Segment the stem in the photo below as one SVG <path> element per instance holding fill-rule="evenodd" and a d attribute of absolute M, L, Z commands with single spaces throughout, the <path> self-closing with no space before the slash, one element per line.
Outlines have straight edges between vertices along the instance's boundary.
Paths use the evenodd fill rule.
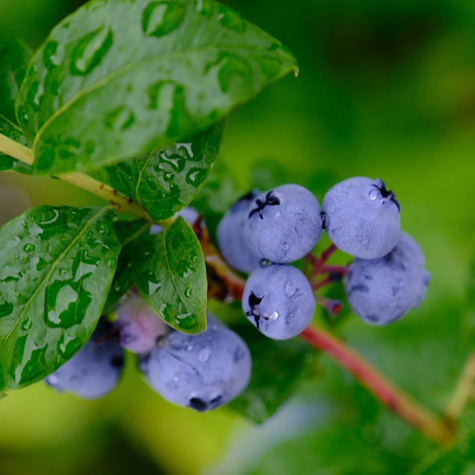
<path fill-rule="evenodd" d="M 342 304 L 339 300 L 333 299 L 331 299 L 317 295 L 315 295 L 315 301 L 320 305 L 326 309 L 328 313 L 332 316 L 335 316 L 341 313 L 342 308 Z"/>
<path fill-rule="evenodd" d="M 445 444 L 454 439 L 455 435 L 452 427 L 442 418 L 423 407 L 395 386 L 382 374 L 355 352 L 329 333 L 319 329 L 309 327 L 301 333 L 300 337 L 316 348 L 331 356 L 337 363 L 347 370 L 380 401 L 402 419 L 417 429 L 428 438 L 439 444 Z"/>
<path fill-rule="evenodd" d="M 336 282 L 335 281 L 331 276 L 329 276 L 318 282 L 312 282 L 311 284 L 312 290 L 314 290 L 315 291 L 332 284 Z"/>
<path fill-rule="evenodd" d="M 116 207 L 117 213 L 124 212 L 132 214 L 151 222 L 153 221 L 150 217 L 145 209 L 138 203 L 109 186 L 93 178 L 86 174 L 78 172 L 66 173 L 58 174 L 57 178 L 74 185 L 87 191 L 109 202 Z M 29 148 L 24 146 L 0 133 L 0 152 L 7 154 L 31 166 L 34 161 L 34 156 L 33 151 Z M 167 220 L 159 223 L 164 227 L 169 227 L 171 221 Z"/>
<path fill-rule="evenodd" d="M 245 280 L 235 272 L 229 268 L 222 258 L 219 252 L 210 240 L 208 231 L 199 218 L 199 220 L 192 226 L 200 242 L 204 255 L 206 263 L 223 282 L 226 286 L 230 295 L 236 300 L 240 301 L 244 290 Z"/>
<path fill-rule="evenodd" d="M 348 266 L 327 265 L 325 265 L 322 269 L 322 273 L 337 274 L 343 276 L 344 276 L 348 275 L 349 271 Z"/>
<path fill-rule="evenodd" d="M 310 279 L 317 277 L 322 273 L 326 263 L 331 256 L 338 248 L 333 244 L 325 250 L 321 254 L 320 258 L 316 258 L 312 253 L 308 253 L 305 257 L 307 261 L 310 265 L 312 270 L 311 269 L 311 274 Z"/>
<path fill-rule="evenodd" d="M 86 174 L 78 172 L 73 172 L 71 173 L 66 173 L 58 174 L 57 178 L 74 185 L 91 193 L 111 203 L 116 209 L 116 213 L 123 212 L 135 215 L 148 221 L 153 222 L 145 209 L 139 204 L 132 199 L 121 193 L 109 186 L 93 178 Z M 161 221 L 160 225 L 167 227 Z"/>
<path fill-rule="evenodd" d="M 0 151 L 5 154 L 13 157 L 27 164 L 32 165 L 34 160 L 34 156 L 32 150 L 2 134 L 0 134 Z"/>
<path fill-rule="evenodd" d="M 473 398 L 475 375 L 475 352 L 468 357 L 452 398 L 449 403 L 445 413 L 447 420 L 452 423 L 460 416 L 468 402 Z"/>
<path fill-rule="evenodd" d="M 431 440 L 439 444 L 445 444 L 456 438 L 453 426 L 441 417 L 422 406 L 399 389 L 367 361 L 332 335 L 324 330 L 308 327 L 299 337 L 314 347 L 329 355 L 337 363 L 348 371 L 384 405 Z M 207 264 L 228 285 L 228 290 L 237 300 L 241 299 L 245 281 L 227 266 L 216 249 L 209 240 L 208 232 L 198 223 L 195 229 L 202 246 Z M 334 250 L 333 247 L 326 252 L 324 263 Z M 475 355 L 473 365 L 475 371 Z"/>

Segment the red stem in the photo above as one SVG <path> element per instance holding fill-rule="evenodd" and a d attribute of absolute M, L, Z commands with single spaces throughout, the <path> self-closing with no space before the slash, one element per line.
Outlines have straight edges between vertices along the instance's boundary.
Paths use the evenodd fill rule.
<path fill-rule="evenodd" d="M 314 347 L 329 355 L 340 365 L 347 370 L 380 401 L 387 407 L 430 439 L 437 443 L 444 444 L 454 439 L 455 435 L 453 425 L 418 404 L 394 385 L 382 374 L 351 349 L 328 332 L 318 329 L 309 327 L 299 335 L 304 340 Z M 207 265 L 219 276 L 227 287 L 229 295 L 237 300 L 241 300 L 245 283 L 244 279 L 228 267 L 210 240 L 206 228 L 196 222 L 194 228 L 201 243 Z M 336 248 L 333 244 L 322 255 L 317 265 L 322 267 Z"/>
<path fill-rule="evenodd" d="M 451 426 L 447 424 L 444 419 L 424 408 L 405 394 L 388 380 L 384 375 L 374 368 L 360 356 L 329 333 L 320 329 L 309 327 L 299 335 L 304 340 L 316 348 L 329 355 L 340 365 L 347 370 L 382 403 L 404 420 L 420 431 L 427 437 L 435 442 L 443 444 L 453 440 L 455 435 Z"/>
<path fill-rule="evenodd" d="M 338 274 L 344 276 L 348 275 L 349 271 L 348 267 L 346 266 L 329 265 L 325 265 L 322 270 L 323 273 L 336 274 Z"/>

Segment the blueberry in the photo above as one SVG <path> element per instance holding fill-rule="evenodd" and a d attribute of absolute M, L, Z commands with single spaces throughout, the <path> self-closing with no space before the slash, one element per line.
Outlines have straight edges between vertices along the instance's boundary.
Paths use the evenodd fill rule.
<path fill-rule="evenodd" d="M 220 251 L 225 261 L 232 267 L 237 270 L 244 272 L 250 272 L 259 267 L 260 258 L 251 252 L 244 236 L 244 226 L 248 218 L 249 211 L 249 207 L 258 194 L 258 191 L 251 191 L 233 204 L 229 210 L 220 221 L 217 231 L 217 240 Z"/>
<path fill-rule="evenodd" d="M 249 382 L 251 371 L 251 356 L 246 344 L 238 335 L 224 326 L 209 320 L 207 331 L 197 335 L 188 335 L 174 330 L 168 335 L 159 339 L 157 344 L 150 354 L 146 361 L 141 360 L 140 367 L 149 385 L 165 399 L 172 403 L 202 412 L 225 404 L 237 396 L 245 389 Z"/>
<path fill-rule="evenodd" d="M 429 280 L 429 274 L 424 268 L 424 256 L 418 244 L 407 233 L 401 233 L 399 241 L 394 249 L 388 254 L 382 258 L 369 260 L 365 259 L 355 259 L 350 266 L 350 271 L 346 283 L 346 291 L 350 305 L 355 313 L 366 322 L 373 325 L 383 325 L 391 323 L 399 319 L 412 308 L 416 308 L 424 296 Z"/>
<path fill-rule="evenodd" d="M 276 263 L 288 263 L 300 259 L 314 248 L 320 236 L 322 227 L 320 206 L 317 200 L 310 191 L 298 185 L 289 184 L 281 186 L 257 196 L 251 204 L 246 224 L 245 235 L 251 251 L 260 258 Z"/>
<path fill-rule="evenodd" d="M 104 396 L 114 389 L 119 382 L 124 362 L 124 354 L 115 337 L 113 327 L 107 321 L 100 321 L 91 338 L 81 350 L 66 363 L 44 380 L 48 385 L 61 392 L 68 391 L 84 399 L 94 399 Z"/>
<path fill-rule="evenodd" d="M 325 196 L 323 202 L 323 210 L 325 214 L 325 226 L 332 242 L 341 250 L 356 257 L 366 259 L 373 259 L 385 256 L 396 246 L 400 235 L 400 207 L 393 192 L 388 190 L 383 181 L 362 177 L 355 177 L 343 181 L 332 187 Z"/>
<path fill-rule="evenodd" d="M 166 333 L 166 325 L 145 303 L 142 299 L 137 298 L 127 301 L 118 308 L 117 313 L 117 320 L 113 323 L 119 333 L 119 342 L 121 346 L 135 353 L 145 353 L 151 351 L 155 344 L 158 337 Z"/>
<path fill-rule="evenodd" d="M 311 322 L 315 309 L 315 301 L 310 284 L 302 272 L 294 267 L 286 265 L 272 265 L 255 270 L 246 282 L 242 299 L 243 310 L 248 319 L 254 324 L 261 333 L 273 339 L 282 340 L 294 337 L 303 331 Z"/>

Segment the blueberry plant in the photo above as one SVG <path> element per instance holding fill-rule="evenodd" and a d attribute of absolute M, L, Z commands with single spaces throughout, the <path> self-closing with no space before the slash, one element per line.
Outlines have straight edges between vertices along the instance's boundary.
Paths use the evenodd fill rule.
<path fill-rule="evenodd" d="M 219 150 L 226 119 L 232 109 L 250 100 L 273 81 L 298 70 L 294 56 L 279 42 L 229 8 L 209 0 L 93 0 L 56 25 L 41 48 L 33 54 L 20 41 L 0 43 L 0 170 L 61 179 L 105 199 L 104 208 L 40 206 L 27 211 L 0 228 L 0 392 L 7 392 L 44 380 L 52 387 L 86 398 L 100 397 L 117 386 L 124 363 L 124 349 L 136 355 L 138 367 L 151 387 L 168 401 L 204 412 L 234 400 L 230 405 L 258 422 L 267 419 L 288 398 L 316 349 L 329 354 L 392 411 L 435 443 L 446 444 L 457 438 L 455 421 L 472 395 L 473 358 L 469 360 L 446 412 L 437 414 L 419 405 L 318 322 L 314 315 L 317 303 L 325 308 L 337 324 L 342 306 L 349 306 L 366 324 L 381 325 L 392 323 L 420 304 L 429 280 L 420 246 L 400 229 L 400 203 L 382 180 L 362 177 L 350 178 L 329 189 L 321 205 L 310 191 L 290 183 L 268 190 L 253 190 L 236 201 L 222 217 L 209 209 L 209 195 L 216 191 L 207 179 Z M 208 300 L 242 303 L 243 322 L 230 329 L 207 310 Z M 322 296 L 321 289 L 343 285 L 348 302 Z M 347 266 L 329 264 L 330 256 L 339 249 L 353 257 Z M 325 232 L 332 245 L 317 256 L 315 248 Z"/>

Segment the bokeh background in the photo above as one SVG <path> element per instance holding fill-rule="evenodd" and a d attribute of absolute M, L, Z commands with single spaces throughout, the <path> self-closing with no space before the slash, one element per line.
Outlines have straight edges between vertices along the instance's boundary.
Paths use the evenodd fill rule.
<path fill-rule="evenodd" d="M 296 56 L 300 65 L 299 78 L 288 77 L 264 91 L 257 99 L 234 112 L 229 121 L 218 163 L 220 175 L 237 194 L 256 186 L 263 188 L 291 181 L 309 187 L 320 200 L 333 183 L 356 174 L 382 178 L 396 192 L 402 207 L 402 225 L 423 247 L 432 279 L 424 304 L 395 325 L 373 329 L 350 315 L 338 329 L 338 334 L 402 387 L 431 408 L 441 411 L 448 401 L 464 361 L 472 346 L 474 321 L 468 288 L 475 238 L 475 3 L 471 0 L 403 0 L 382 2 L 375 0 L 238 0 L 224 2 L 282 41 Z M 4 475 L 161 474 L 260 475 L 299 474 L 408 474 L 437 456 L 438 449 L 379 405 L 371 396 L 327 357 L 317 357 L 312 377 L 302 381 L 293 397 L 268 421 L 259 427 L 227 407 L 202 415 L 167 404 L 144 385 L 131 360 L 119 389 L 100 401 L 86 402 L 69 395 L 59 395 L 40 383 L 9 395 L 0 402 L 0 473 Z M 0 0 L 0 31 L 6 37 L 19 37 L 36 49 L 58 21 L 81 4 L 80 0 Z M 34 204 L 97 204 L 96 199 L 59 181 L 4 174 L 0 176 L 0 218 L 2 222 Z M 475 474 L 475 461 L 470 434 L 475 425 L 470 409 L 462 421 L 467 434 L 455 460 L 428 473 Z M 224 314 L 236 312 L 213 303 L 213 309 Z"/>

